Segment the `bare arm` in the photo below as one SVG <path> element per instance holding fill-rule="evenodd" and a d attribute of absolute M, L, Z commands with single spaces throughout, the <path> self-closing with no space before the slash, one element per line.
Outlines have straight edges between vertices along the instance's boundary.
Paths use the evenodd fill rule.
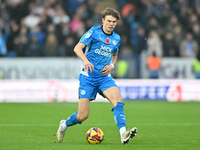
<path fill-rule="evenodd" d="M 118 54 L 118 52 L 114 53 L 113 52 L 113 56 L 111 62 L 114 66 L 117 60 Z"/>
<path fill-rule="evenodd" d="M 82 49 L 86 46 L 86 45 L 82 43 L 79 43 L 75 46 L 74 51 L 79 58 L 83 61 L 85 67 L 84 70 L 85 71 L 89 72 L 88 71 L 88 67 L 90 70 L 91 73 L 94 69 L 94 65 L 93 67 L 92 63 L 90 63 L 84 54 Z"/>
<path fill-rule="evenodd" d="M 104 74 L 104 76 L 109 74 L 112 70 L 114 67 L 111 65 L 107 65 L 102 69 L 104 70 L 101 70 L 103 76 Z M 118 52 L 114 53 L 113 52 L 113 56 L 111 62 L 114 66 L 117 60 L 118 54 Z"/>

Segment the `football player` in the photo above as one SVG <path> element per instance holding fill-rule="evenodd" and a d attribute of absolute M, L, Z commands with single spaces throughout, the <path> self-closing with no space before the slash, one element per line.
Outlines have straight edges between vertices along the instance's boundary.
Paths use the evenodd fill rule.
<path fill-rule="evenodd" d="M 128 131 L 126 131 L 126 123 L 125 116 L 123 108 L 124 105 L 119 89 L 110 73 L 114 67 L 115 63 L 116 63 L 121 39 L 119 35 L 113 31 L 117 24 L 117 21 L 121 19 L 119 12 L 112 8 L 108 7 L 101 12 L 102 16 L 102 26 L 95 26 L 90 29 L 84 34 L 77 45 L 75 46 L 74 51 L 78 57 L 82 60 L 82 65 L 80 74 L 79 79 L 80 83 L 79 88 L 79 100 L 78 111 L 70 115 L 67 120 L 61 120 L 59 126 L 58 130 L 56 135 L 58 142 L 62 142 L 65 132 L 67 128 L 76 124 L 80 124 L 88 118 L 90 110 L 90 101 L 95 100 L 97 93 L 103 96 L 109 100 L 113 106 L 112 110 L 114 115 L 114 119 L 118 127 L 121 137 L 121 141 L 123 145 L 129 142 L 129 140 L 135 136 L 138 128 L 134 127 Z"/>

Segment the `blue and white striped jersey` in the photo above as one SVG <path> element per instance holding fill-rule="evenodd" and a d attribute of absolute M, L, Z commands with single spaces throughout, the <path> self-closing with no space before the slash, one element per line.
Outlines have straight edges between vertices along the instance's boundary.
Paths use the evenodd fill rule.
<path fill-rule="evenodd" d="M 83 35 L 79 42 L 82 43 L 83 43 L 87 46 L 83 49 L 83 51 L 89 61 L 93 64 L 94 68 L 94 72 L 93 70 L 92 74 L 89 70 L 88 73 L 83 71 L 82 70 L 84 67 L 83 62 L 81 68 L 81 73 L 87 76 L 95 77 L 99 77 L 102 76 L 101 72 L 100 72 L 104 67 L 105 65 L 109 65 L 112 59 L 113 53 L 118 52 L 119 50 L 119 46 L 121 43 L 121 39 L 119 35 L 113 31 L 112 34 L 109 35 L 103 32 L 102 26 L 94 26 Z"/>

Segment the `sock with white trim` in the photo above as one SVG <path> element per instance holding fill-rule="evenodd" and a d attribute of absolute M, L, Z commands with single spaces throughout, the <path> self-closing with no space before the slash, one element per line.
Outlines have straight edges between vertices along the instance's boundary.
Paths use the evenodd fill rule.
<path fill-rule="evenodd" d="M 126 127 L 121 127 L 119 131 L 120 133 L 121 138 L 126 131 Z"/>
<path fill-rule="evenodd" d="M 123 102 L 117 102 L 116 108 L 115 106 L 111 111 L 113 111 L 114 115 L 114 119 L 117 125 L 121 136 L 125 133 L 123 132 L 126 132 L 126 121 L 124 112 L 123 108 L 124 104 Z"/>

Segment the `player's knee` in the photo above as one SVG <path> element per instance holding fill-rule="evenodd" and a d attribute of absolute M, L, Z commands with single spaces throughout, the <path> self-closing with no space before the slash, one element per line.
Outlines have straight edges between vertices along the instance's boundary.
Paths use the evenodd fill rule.
<path fill-rule="evenodd" d="M 109 98 L 112 100 L 118 102 L 122 102 L 123 100 L 120 94 L 121 93 L 117 93 L 113 95 Z"/>
<path fill-rule="evenodd" d="M 121 96 L 118 96 L 116 99 L 117 102 L 123 102 L 123 100 Z"/>
<path fill-rule="evenodd" d="M 114 98 L 112 102 L 114 107 L 117 105 L 117 102 L 123 102 L 123 98 L 122 100 L 121 96 L 116 97 L 115 100 Z"/>
<path fill-rule="evenodd" d="M 85 121 L 89 116 L 89 114 L 85 114 L 87 113 L 83 114 L 77 114 L 77 120 L 81 122 Z"/>

